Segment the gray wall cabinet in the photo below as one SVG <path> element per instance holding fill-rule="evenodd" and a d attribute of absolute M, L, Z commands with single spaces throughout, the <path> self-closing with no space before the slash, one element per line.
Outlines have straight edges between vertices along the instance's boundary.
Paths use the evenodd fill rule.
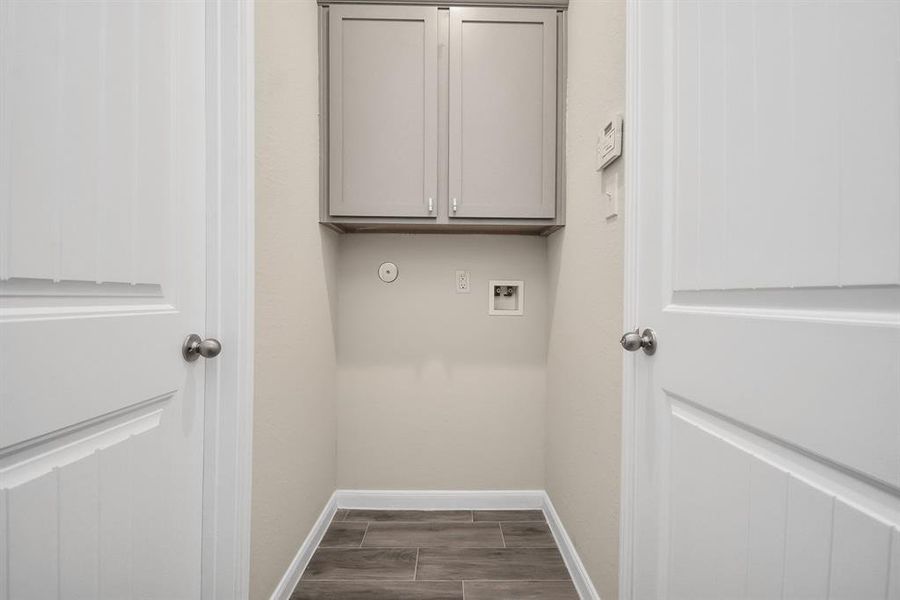
<path fill-rule="evenodd" d="M 450 8 L 449 120 L 449 180 L 452 217 L 555 218 L 556 124 L 556 13 L 552 9 Z"/>
<path fill-rule="evenodd" d="M 322 180 L 321 221 L 341 231 L 440 231 L 546 233 L 564 225 L 563 153 L 565 70 L 565 12 L 555 0 L 552 8 L 489 6 L 386 5 L 341 3 L 321 6 L 320 32 Z"/>
<path fill-rule="evenodd" d="M 329 18 L 330 214 L 334 216 L 391 217 L 427 217 L 433 215 L 437 194 L 437 119 L 438 115 L 437 68 L 437 9 L 433 7 L 344 5 L 331 8 Z"/>

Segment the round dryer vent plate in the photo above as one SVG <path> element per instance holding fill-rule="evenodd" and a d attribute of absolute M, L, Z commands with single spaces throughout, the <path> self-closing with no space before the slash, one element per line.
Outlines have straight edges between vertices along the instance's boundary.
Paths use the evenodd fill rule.
<path fill-rule="evenodd" d="M 398 278 L 398 268 L 393 262 L 385 262 L 380 265 L 378 272 L 379 278 L 386 283 L 392 283 Z"/>

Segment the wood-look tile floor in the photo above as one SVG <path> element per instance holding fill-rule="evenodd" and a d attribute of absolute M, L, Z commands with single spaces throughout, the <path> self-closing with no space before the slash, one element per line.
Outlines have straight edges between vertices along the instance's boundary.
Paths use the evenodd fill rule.
<path fill-rule="evenodd" d="M 578 595 L 541 511 L 407 511 L 339 510 L 317 549 L 292 596 L 292 600 L 578 600 Z"/>

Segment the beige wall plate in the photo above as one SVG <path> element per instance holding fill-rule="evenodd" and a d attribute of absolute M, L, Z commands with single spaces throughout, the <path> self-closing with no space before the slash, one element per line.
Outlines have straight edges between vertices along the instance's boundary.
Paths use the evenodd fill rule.
<path fill-rule="evenodd" d="M 391 262 L 384 262 L 379 266 L 378 275 L 381 280 L 386 283 L 392 283 L 397 279 L 399 271 L 396 265 Z"/>

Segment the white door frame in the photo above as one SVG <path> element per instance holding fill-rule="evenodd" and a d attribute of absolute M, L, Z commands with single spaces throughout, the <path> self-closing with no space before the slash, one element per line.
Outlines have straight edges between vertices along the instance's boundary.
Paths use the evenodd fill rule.
<path fill-rule="evenodd" d="M 217 337 L 223 342 L 223 352 L 216 360 L 206 361 L 202 541 L 202 599 L 247 599 L 249 592 L 250 514 L 253 391 L 254 309 L 254 120 L 254 4 L 252 0 L 206 0 L 207 180 L 207 315 L 205 336 Z"/>
<path fill-rule="evenodd" d="M 626 0 L 626 91 L 625 114 L 627 122 L 627 141 L 624 145 L 625 165 L 624 247 L 623 316 L 623 331 L 630 331 L 639 326 L 650 326 L 637 323 L 638 313 L 638 276 L 640 265 L 640 257 L 638 251 L 640 170 L 638 161 L 639 153 L 637 143 L 640 124 L 637 118 L 640 92 L 636 70 L 638 54 L 640 0 Z M 621 600 L 631 600 L 633 596 L 633 584 L 635 493 L 635 464 L 639 433 L 635 428 L 637 404 L 641 399 L 637 374 L 637 353 L 624 352 L 622 387 L 622 425 L 619 557 L 619 596 Z"/>

